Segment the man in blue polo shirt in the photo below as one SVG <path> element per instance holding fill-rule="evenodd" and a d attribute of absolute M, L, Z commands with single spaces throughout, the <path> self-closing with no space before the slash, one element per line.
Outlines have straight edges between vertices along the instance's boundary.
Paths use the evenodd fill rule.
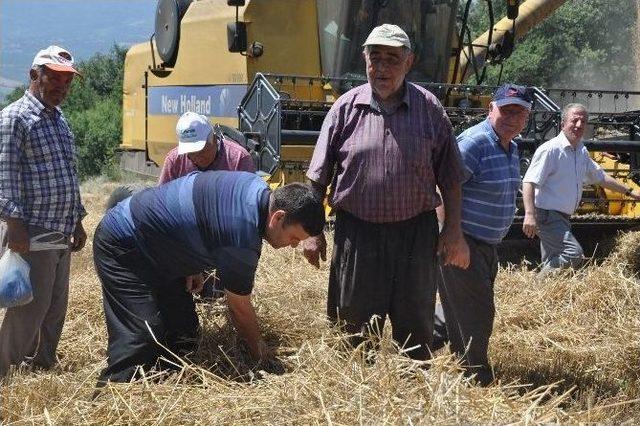
<path fill-rule="evenodd" d="M 162 346 L 179 355 L 194 350 L 199 324 L 191 293 L 199 292 L 203 282 L 202 270 L 214 268 L 225 286 L 227 300 L 235 327 L 256 359 L 264 360 L 270 357 L 270 352 L 259 331 L 256 315 L 250 299 L 263 239 L 276 249 L 288 246 L 295 247 L 302 240 L 321 233 L 324 226 L 324 209 L 309 186 L 297 183 L 286 185 L 271 192 L 265 182 L 255 174 L 243 172 L 210 171 L 193 173 L 163 185 L 138 192 L 110 209 L 96 229 L 94 240 L 94 261 L 102 286 L 108 336 L 108 365 L 100 374 L 99 385 L 108 381 L 125 382 L 136 376 L 141 366 L 145 370 L 156 366 L 161 355 L 171 360 L 171 356 Z"/>
<path fill-rule="evenodd" d="M 457 139 L 467 174 L 462 187 L 462 229 L 469 247 L 471 263 L 467 270 L 448 265 L 441 265 L 441 280 L 439 287 L 451 349 L 461 357 L 468 373 L 476 375 L 476 380 L 483 385 L 489 384 L 493 378 L 487 355 L 489 338 L 492 332 L 495 311 L 493 291 L 498 266 L 496 246 L 506 235 L 515 215 L 516 208 L 515 204 L 520 182 L 520 169 L 517 145 L 512 139 L 522 131 L 527 122 L 533 99 L 529 90 L 521 86 L 507 84 L 497 89 L 490 105 L 487 119 L 461 133 Z"/>

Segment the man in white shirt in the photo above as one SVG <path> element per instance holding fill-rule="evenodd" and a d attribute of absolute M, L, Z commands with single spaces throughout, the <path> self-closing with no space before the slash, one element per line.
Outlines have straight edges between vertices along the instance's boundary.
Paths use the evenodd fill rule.
<path fill-rule="evenodd" d="M 563 108 L 561 126 L 562 130 L 558 136 L 539 146 L 523 179 L 523 197 L 525 212 L 522 232 L 531 239 L 537 234 L 540 239 L 542 266 L 539 276 L 544 276 L 552 269 L 570 267 L 576 268 L 583 262 L 583 249 L 571 232 L 569 218 L 576 210 L 581 199 L 584 184 L 597 185 L 625 195 L 635 200 L 640 200 L 640 193 L 620 183 L 607 174 L 590 156 L 582 142 L 582 138 L 588 122 L 588 112 L 582 104 L 572 103 Z"/>

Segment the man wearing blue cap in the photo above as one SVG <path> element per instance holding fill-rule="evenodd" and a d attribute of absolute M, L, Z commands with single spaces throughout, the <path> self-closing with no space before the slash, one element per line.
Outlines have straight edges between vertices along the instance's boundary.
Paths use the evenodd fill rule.
<path fill-rule="evenodd" d="M 516 209 L 516 198 L 520 182 L 520 166 L 517 146 L 513 139 L 525 128 L 532 105 L 531 91 L 521 86 L 506 84 L 497 89 L 490 105 L 487 119 L 461 133 L 457 138 L 467 177 L 462 186 L 462 229 L 470 251 L 471 264 L 467 270 L 451 265 L 441 265 L 441 278 L 439 289 L 452 351 L 460 356 L 469 374 L 476 374 L 476 380 L 483 385 L 489 384 L 494 378 L 487 358 L 488 344 L 492 331 L 495 310 L 493 290 L 498 264 L 496 246 L 506 235 L 512 223 Z"/>

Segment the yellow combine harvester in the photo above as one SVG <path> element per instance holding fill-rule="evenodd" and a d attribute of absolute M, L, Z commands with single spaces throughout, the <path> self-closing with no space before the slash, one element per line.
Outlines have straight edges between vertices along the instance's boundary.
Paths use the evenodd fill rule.
<path fill-rule="evenodd" d="M 470 37 L 467 22 L 472 0 L 158 0 L 155 31 L 149 42 L 133 46 L 126 55 L 124 78 L 122 168 L 156 176 L 168 151 L 176 145 L 175 127 L 178 117 L 187 110 L 199 112 L 224 125 L 225 133 L 250 150 L 258 168 L 273 185 L 303 180 L 321 124 L 332 103 L 338 96 L 366 79 L 361 45 L 372 28 L 382 23 L 394 23 L 406 30 L 415 47 L 416 61 L 408 79 L 426 87 L 439 96 L 459 131 L 483 117 L 493 87 L 482 85 L 487 64 L 498 65 L 511 54 L 516 40 L 555 11 L 566 0 L 506 0 L 508 15 L 498 22 L 493 16 L 492 0 L 487 0 L 489 30 L 473 41 Z M 615 107 L 614 113 L 592 114 L 597 133 L 620 136 L 621 141 L 592 140 L 586 144 L 590 149 L 607 152 L 594 155 L 608 169 L 615 170 L 631 182 L 638 180 L 635 169 L 637 165 L 638 114 Z M 521 142 L 524 159 L 543 141 L 555 135 L 559 129 L 559 109 L 562 103 L 581 100 L 592 110 L 592 100 L 626 100 L 638 93 L 593 91 L 545 91 L 536 89 L 535 112 Z M 585 219 L 588 226 L 597 224 L 608 233 L 637 224 L 635 218 L 640 212 L 634 203 L 612 199 L 608 193 L 590 191 L 585 194 L 582 212 L 599 214 L 598 218 Z"/>

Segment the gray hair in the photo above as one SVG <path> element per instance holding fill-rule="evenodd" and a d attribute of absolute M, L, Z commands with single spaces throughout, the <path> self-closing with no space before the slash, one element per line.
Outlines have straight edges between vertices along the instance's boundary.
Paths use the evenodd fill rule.
<path fill-rule="evenodd" d="M 46 65 L 31 65 L 33 66 L 29 69 L 36 72 L 38 76 L 42 76 L 45 66 Z"/>
<path fill-rule="evenodd" d="M 403 49 L 404 56 L 407 57 L 411 52 L 412 54 L 412 50 L 405 46 L 401 46 Z M 368 55 L 369 53 L 370 55 L 372 45 L 365 45 L 364 48 L 363 52 Z"/>
<path fill-rule="evenodd" d="M 564 122 L 569 114 L 570 111 L 575 110 L 584 111 L 582 112 L 588 113 L 587 109 L 586 108 L 583 104 L 579 103 L 569 103 L 563 107 L 561 114 L 561 121 Z"/>

